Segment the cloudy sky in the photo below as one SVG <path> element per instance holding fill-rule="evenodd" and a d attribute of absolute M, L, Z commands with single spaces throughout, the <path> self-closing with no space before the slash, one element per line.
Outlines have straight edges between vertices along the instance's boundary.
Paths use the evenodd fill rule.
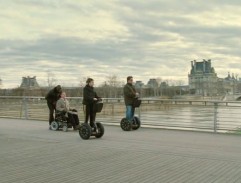
<path fill-rule="evenodd" d="M 135 80 L 141 80 L 145 83 L 151 78 L 159 78 L 171 80 L 181 80 L 186 84 L 191 60 L 211 59 L 214 67 L 219 77 L 225 77 L 229 72 L 241 75 L 241 0 L 213 0 L 209 1 L 197 0 L 150 0 L 146 1 L 134 0 L 87 0 L 83 1 L 71 0 L 0 0 L 0 63 L 2 87 L 11 88 L 19 86 L 23 76 L 36 76 L 40 85 L 47 85 L 47 77 L 49 72 L 57 80 L 56 84 L 61 84 L 65 86 L 77 86 L 84 77 L 94 77 L 96 85 L 100 85 L 109 75 L 116 75 L 124 82 L 127 75 L 133 75 Z"/>

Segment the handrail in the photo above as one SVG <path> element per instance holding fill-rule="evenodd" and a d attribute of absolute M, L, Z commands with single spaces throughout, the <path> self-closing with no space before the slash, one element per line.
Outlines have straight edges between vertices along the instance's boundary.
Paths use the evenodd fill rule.
<path fill-rule="evenodd" d="M 227 101 L 217 100 L 198 100 L 182 99 L 165 99 L 149 98 L 139 98 L 143 101 L 157 101 L 176 102 L 199 102 L 216 103 L 240 103 L 241 105 L 241 101 L 235 101 L 231 100 Z M 45 101 L 45 97 L 41 96 L 0 96 L 0 100 L 1 98 L 16 99 L 25 99 L 23 98 L 30 99 L 44 99 Z M 104 100 L 124 100 L 124 98 L 101 98 Z M 83 99 L 83 97 L 65 97 L 68 99 Z"/>
<path fill-rule="evenodd" d="M 173 99 L 140 98 L 142 99 L 142 104 L 136 113 L 140 118 L 142 122 L 142 126 L 147 127 L 160 128 L 193 130 L 219 132 L 223 132 L 232 131 L 241 128 L 240 117 L 241 105 L 241 101 L 228 101 L 206 100 L 195 100 Z M 45 98 L 41 96 L 0 96 L 0 117 L 11 118 L 31 119 L 35 119 L 47 121 L 48 117 L 48 110 Z M 97 114 L 97 119 L 101 121 L 105 124 L 119 125 L 120 120 L 124 117 L 125 111 L 124 98 L 103 98 L 104 106 L 102 112 Z M 79 112 L 80 119 L 83 119 L 82 97 L 66 97 L 70 100 L 71 106 L 73 105 Z"/>

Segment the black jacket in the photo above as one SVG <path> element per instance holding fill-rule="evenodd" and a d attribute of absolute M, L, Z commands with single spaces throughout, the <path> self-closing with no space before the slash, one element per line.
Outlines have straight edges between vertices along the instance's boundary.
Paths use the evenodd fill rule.
<path fill-rule="evenodd" d="M 54 104 L 55 104 L 60 97 L 60 95 L 62 91 L 60 87 L 57 86 L 55 87 L 48 92 L 45 97 L 45 98 L 47 101 L 48 102 Z"/>
<path fill-rule="evenodd" d="M 85 105 L 89 105 L 94 103 L 93 97 L 94 98 L 95 98 L 99 99 L 100 97 L 99 98 L 94 90 L 94 87 L 92 87 L 88 85 L 86 85 L 83 90 L 83 104 Z"/>
<path fill-rule="evenodd" d="M 136 96 L 136 90 L 134 86 L 132 84 L 128 83 L 124 86 L 123 93 L 124 91 L 124 97 L 125 105 L 132 105 L 134 100 Z"/>

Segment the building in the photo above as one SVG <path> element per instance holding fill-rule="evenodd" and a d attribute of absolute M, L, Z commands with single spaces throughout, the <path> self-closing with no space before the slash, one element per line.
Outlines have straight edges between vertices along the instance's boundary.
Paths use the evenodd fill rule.
<path fill-rule="evenodd" d="M 189 90 L 190 94 L 193 94 L 205 96 L 211 96 L 220 95 L 233 94 L 240 93 L 241 89 L 241 83 L 238 79 L 237 75 L 232 74 L 232 77 L 229 72 L 226 78 L 218 78 L 213 67 L 211 65 L 211 60 L 204 60 L 200 62 L 195 61 L 191 61 L 191 70 L 189 74 L 188 73 L 189 85 Z"/>
<path fill-rule="evenodd" d="M 223 79 L 223 88 L 225 93 L 228 94 L 233 94 L 238 93 L 237 86 L 239 81 L 238 81 L 237 77 L 235 78 L 233 73 L 231 77 L 230 73 L 229 72 L 227 77 Z"/>
<path fill-rule="evenodd" d="M 148 83 L 147 84 L 148 87 L 153 88 L 158 88 L 159 86 L 157 79 L 149 79 Z"/>
<path fill-rule="evenodd" d="M 144 85 L 145 84 L 141 81 L 136 81 L 135 83 L 135 87 L 138 88 L 142 88 Z"/>
<path fill-rule="evenodd" d="M 30 76 L 26 77 L 22 77 L 22 82 L 20 86 L 20 88 L 27 89 L 36 89 L 40 88 L 38 82 L 37 84 L 36 76 L 32 77 L 28 77 Z"/>
<path fill-rule="evenodd" d="M 22 82 L 19 88 L 19 95 L 28 96 L 41 96 L 42 94 L 41 89 L 36 79 L 36 76 L 32 77 L 28 77 L 30 76 L 26 77 L 22 77 Z"/>
<path fill-rule="evenodd" d="M 205 96 L 212 96 L 217 94 L 218 92 L 218 79 L 217 74 L 216 74 L 214 69 L 211 65 L 211 60 L 204 60 L 200 62 L 195 61 L 197 60 L 191 61 L 191 70 L 189 74 L 188 73 L 189 88 L 189 92 L 192 94 L 200 95 Z"/>

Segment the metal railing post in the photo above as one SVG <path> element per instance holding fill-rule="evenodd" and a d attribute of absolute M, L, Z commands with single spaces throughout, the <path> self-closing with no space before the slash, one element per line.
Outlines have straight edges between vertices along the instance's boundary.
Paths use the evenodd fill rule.
<path fill-rule="evenodd" d="M 218 104 L 216 101 L 214 104 L 214 133 L 217 133 L 218 123 L 217 117 L 218 111 Z"/>
<path fill-rule="evenodd" d="M 114 103 L 112 103 L 112 114 L 113 116 L 115 112 L 114 111 Z"/>
<path fill-rule="evenodd" d="M 28 116 L 28 98 L 26 97 L 23 98 L 24 102 L 24 109 L 25 119 L 27 119 L 27 121 L 29 117 Z"/>

